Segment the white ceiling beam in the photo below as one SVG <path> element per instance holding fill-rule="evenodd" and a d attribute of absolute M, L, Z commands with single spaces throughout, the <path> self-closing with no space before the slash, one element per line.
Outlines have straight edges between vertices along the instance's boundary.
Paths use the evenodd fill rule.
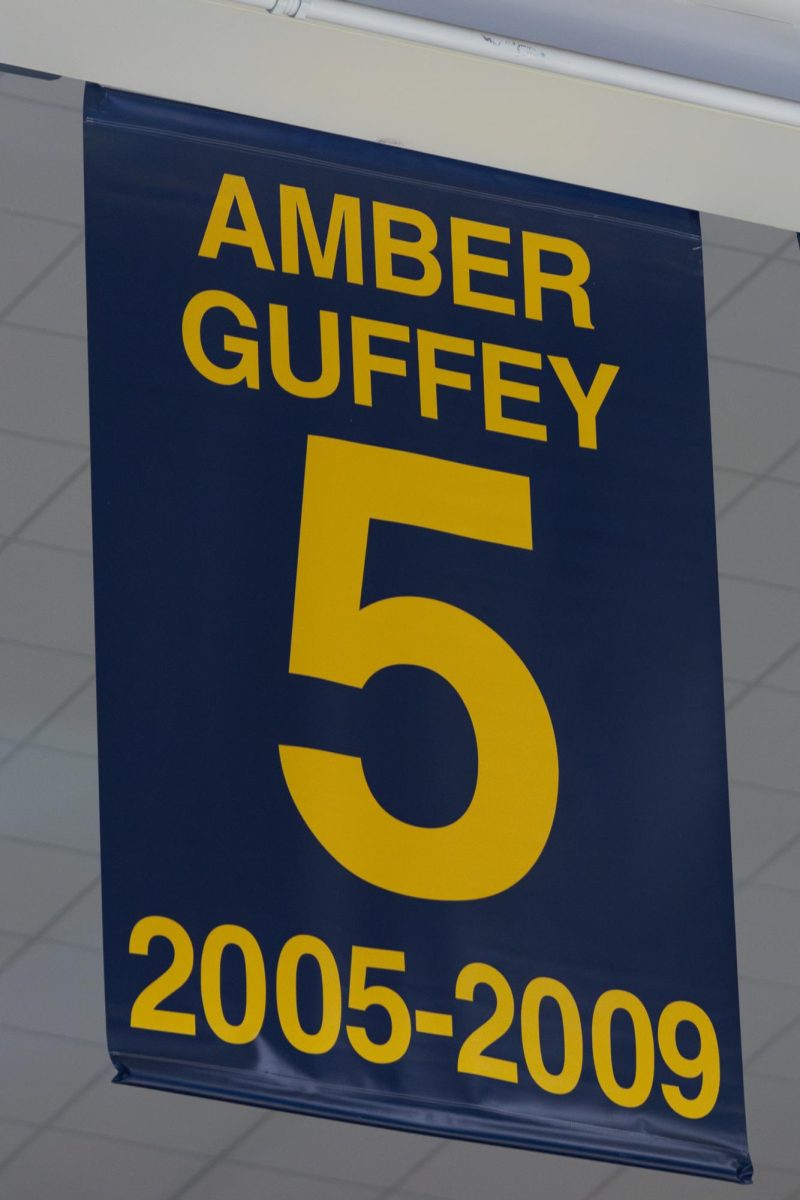
<path fill-rule="evenodd" d="M 1 57 L 14 65 L 82 78 L 122 88 L 372 140 L 395 142 L 411 148 L 791 229 L 800 229 L 800 127 L 795 123 L 729 111 L 610 84 L 509 63 L 362 30 L 268 14 L 249 5 L 218 0 L 44 0 L 4 0 L 0 8 Z"/>

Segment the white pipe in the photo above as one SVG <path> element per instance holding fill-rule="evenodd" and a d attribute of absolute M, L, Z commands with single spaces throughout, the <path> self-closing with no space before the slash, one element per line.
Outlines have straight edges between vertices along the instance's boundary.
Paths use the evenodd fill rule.
<path fill-rule="evenodd" d="M 792 126 L 800 126 L 800 103 L 595 57 L 416 17 L 379 10 L 353 0 L 238 0 L 273 14 L 313 20 L 490 58 L 649 94 L 689 104 Z"/>

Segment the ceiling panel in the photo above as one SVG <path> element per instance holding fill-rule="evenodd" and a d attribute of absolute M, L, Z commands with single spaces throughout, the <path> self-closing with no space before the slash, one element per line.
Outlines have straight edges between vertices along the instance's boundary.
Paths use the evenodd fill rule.
<path fill-rule="evenodd" d="M 8 543 L 3 550 L 3 569 L 0 573 L 0 638 L 81 654 L 91 654 L 94 645 L 93 633 L 92 578 L 91 564 L 87 557 L 25 543 L 17 539 Z"/>
<path fill-rule="evenodd" d="M 403 1186 L 409 1192 L 455 1200 L 485 1200 L 489 1196 L 502 1196 L 504 1200 L 531 1200 L 532 1184 L 542 1197 L 556 1197 L 560 1200 L 582 1200 L 615 1175 L 618 1169 L 611 1165 L 497 1147 L 489 1147 L 461 1142 L 453 1142 L 442 1146 L 437 1154 L 431 1156 L 405 1179 Z"/>
<path fill-rule="evenodd" d="M 22 214 L 28 218 L 46 217 L 68 235 L 80 229 L 83 221 L 82 160 L 75 152 L 81 129 L 81 115 L 79 111 L 21 100 L 10 94 L 3 100 L 3 119 L 0 123 L 0 160 L 4 164 L 0 176 L 0 208 L 15 214 Z M 35 278 L 36 272 L 31 272 L 30 282 Z M 39 80 L 38 87 L 48 86 Z"/>
<path fill-rule="evenodd" d="M 89 661 L 85 657 L 43 652 L 40 647 L 17 644 L 0 639 L 0 678 L 2 682 L 0 693 L 0 735 L 15 742 L 0 750 L 4 758 L 15 751 L 17 741 L 32 735 L 42 723 L 46 722 L 55 708 L 68 699 L 87 678 L 92 670 Z"/>
<path fill-rule="evenodd" d="M 102 967 L 100 952 L 51 942 L 45 935 L 51 922 L 43 926 L 35 940 L 14 959 L 4 965 L 0 978 L 0 1011 L 3 1015 L 3 1022 L 17 1029 L 53 1035 L 80 1041 L 91 1041 L 103 1046 L 105 1042 Z M 38 1080 L 41 1087 L 47 1087 L 46 1073 Z M 77 902 L 82 889 L 76 889 L 71 903 Z M 71 905 L 68 900 L 63 912 Z"/>
<path fill-rule="evenodd" d="M 2 430 L 44 439 L 51 442 L 88 447 L 89 441 L 87 396 L 88 388 L 85 339 L 68 337 L 19 328 L 7 320 L 0 325 L 0 360 L 3 364 L 4 389 L 0 419 Z"/>
<path fill-rule="evenodd" d="M 407 1174 L 440 1143 L 436 1139 L 410 1134 L 399 1137 L 392 1131 L 346 1124 L 337 1121 L 315 1120 L 310 1127 L 308 1118 L 279 1113 L 261 1125 L 232 1152 L 231 1157 L 240 1162 L 298 1173 L 308 1171 L 308 1143 L 309 1127 L 314 1131 L 314 1171 L 322 1176 L 385 1189 Z"/>
<path fill-rule="evenodd" d="M 75 303 L 75 297 L 85 293 L 84 253 L 81 234 L 71 238 L 65 251 L 53 259 L 46 277 L 32 287 L 6 312 L 11 321 L 31 329 L 42 329 L 74 337 L 84 337 L 86 332 L 86 316 L 85 305 Z"/>
<path fill-rule="evenodd" d="M 223 1153 L 231 1143 L 264 1123 L 261 1112 L 253 1108 L 191 1097 L 176 1097 L 172 1094 L 133 1088 L 109 1087 L 107 1080 L 100 1080 L 62 1112 L 55 1123 L 59 1129 L 124 1140 L 134 1137 L 143 1144 L 184 1152 L 209 1156 Z"/>
<path fill-rule="evenodd" d="M 75 1195 L 88 1200 L 141 1200 L 144 1195 L 150 1200 L 169 1200 L 197 1169 L 197 1159 L 190 1156 L 125 1142 L 48 1130 L 11 1157 L 0 1181 L 0 1189 L 8 1200 L 41 1200 L 43 1196 L 63 1195 L 64 1181 L 69 1179 Z"/>
<path fill-rule="evenodd" d="M 774 470 L 777 477 L 781 476 L 782 468 L 780 464 L 787 448 L 800 443 L 800 405 L 797 398 L 797 376 L 791 373 L 752 366 L 736 361 L 718 359 L 712 356 L 709 364 L 712 404 L 712 426 L 715 462 L 724 467 L 760 474 Z"/>

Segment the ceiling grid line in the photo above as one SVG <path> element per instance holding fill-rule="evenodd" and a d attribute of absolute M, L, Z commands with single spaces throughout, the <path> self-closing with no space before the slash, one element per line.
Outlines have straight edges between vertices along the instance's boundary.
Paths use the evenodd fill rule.
<path fill-rule="evenodd" d="M 29 838 L 4 833 L 0 835 L 0 842 L 27 846 L 52 848 L 52 843 L 44 842 L 39 839 Z M 87 850 L 72 846 L 65 846 L 59 845 L 57 849 L 66 854 L 97 861 L 97 850 Z M 14 930 L 9 930 L 0 925 L 0 932 L 13 934 Z M 37 932 L 36 937 L 41 935 Z"/>
<path fill-rule="evenodd" d="M 432 1147 L 410 1168 L 391 1185 L 379 1194 L 376 1200 L 390 1200 L 403 1190 L 404 1184 L 413 1180 L 413 1176 L 442 1153 L 447 1144 L 444 1140 L 440 1140 L 437 1145 Z"/>
<path fill-rule="evenodd" d="M 26 210 L 8 206 L 0 205 L 0 215 L 23 218 L 29 220 L 33 219 L 43 223 L 72 229 L 78 232 L 83 232 L 83 223 L 48 215 L 34 214 Z M 0 91 L 0 100 L 5 98 Z"/>
<path fill-rule="evenodd" d="M 68 331 L 25 323 L 6 318 L 0 318 L 0 325 L 10 329 L 37 334 L 44 334 L 51 337 L 55 337 L 77 342 L 86 343 L 87 339 L 85 334 L 80 334 Z"/>
<path fill-rule="evenodd" d="M 55 652 L 63 656 L 84 660 L 93 665 L 94 661 L 94 655 L 90 653 L 71 649 L 63 649 L 49 644 L 33 642 L 0 635 L 0 646 L 10 646 L 41 651 L 46 654 Z M 62 551 L 63 547 L 51 547 Z M 20 544 L 37 544 L 23 542 Z M 73 553 L 81 553 L 76 551 L 67 551 Z"/>
<path fill-rule="evenodd" d="M 764 256 L 759 264 L 716 302 L 709 307 L 706 312 L 707 320 L 713 319 L 731 300 L 748 286 L 774 262 L 781 257 L 786 249 L 795 241 L 793 236 L 786 239 L 781 245 L 768 255 Z"/>
<path fill-rule="evenodd" d="M 752 360 L 747 360 L 724 355 L 709 353 L 707 361 L 727 364 L 778 375 L 800 380 L 800 371 Z"/>
<path fill-rule="evenodd" d="M 739 574 L 726 571 L 717 573 L 720 580 L 726 580 L 748 584 L 768 590 L 773 590 L 790 594 L 800 595 L 800 586 L 797 586 L 778 581 L 758 579 L 748 575 Z"/>
<path fill-rule="evenodd" d="M 0 546 L 0 555 L 11 544 L 19 541 L 21 534 L 59 497 L 90 467 L 90 460 L 88 455 L 47 497 L 31 511 L 25 517 L 5 538 Z M 58 546 L 59 551 L 65 549 Z"/>
<path fill-rule="evenodd" d="M 71 112 L 75 111 L 72 106 L 50 100 L 36 99 L 26 96 L 16 95 L 12 93 L 3 91 L 0 95 L 3 100 L 11 101 L 18 104 L 31 105 L 42 108 Z"/>
<path fill-rule="evenodd" d="M 761 690 L 787 696 L 796 696 L 800 695 L 800 688 L 782 687 L 763 680 L 757 685 Z M 744 687 L 747 686 L 747 681 L 738 680 L 729 682 L 735 682 Z"/>
<path fill-rule="evenodd" d="M 49 277 L 52 273 L 82 242 L 85 236 L 82 228 L 79 233 L 67 243 L 65 247 L 38 273 L 28 283 L 15 297 L 12 301 L 6 304 L 0 311 L 0 324 L 4 321 L 13 311 L 25 299 L 42 283 Z M 39 220 L 38 215 L 32 219 Z"/>
<path fill-rule="evenodd" d="M 96 1050 L 98 1046 L 96 1041 L 76 1036 L 53 1032 L 48 1032 L 46 1036 L 50 1039 L 61 1042 L 79 1045 Z M 31 1036 L 32 1032 L 29 1028 L 0 1019 L 0 1029 L 7 1032 Z M 109 1062 L 107 1070 L 111 1071 L 114 1067 Z"/>
<path fill-rule="evenodd" d="M 792 644 L 780 655 L 766 667 L 763 671 L 747 684 L 743 691 L 734 697 L 726 706 L 726 710 L 730 711 L 762 684 L 765 679 L 793 656 L 800 647 L 800 639 Z"/>
<path fill-rule="evenodd" d="M 25 737 L 16 741 L 8 752 L 0 757 L 0 770 L 4 767 L 26 748 L 74 701 L 84 694 L 95 683 L 95 675 L 93 671 L 91 675 L 70 692 L 62 701 L 31 729 Z M 0 554 L 4 547 L 0 546 Z"/>
<path fill-rule="evenodd" d="M 738 506 L 740 502 L 748 496 L 762 483 L 767 481 L 776 482 L 772 478 L 774 472 L 791 458 L 800 448 L 800 437 L 771 463 L 764 473 L 757 476 L 728 502 L 720 507 L 717 513 L 717 520 L 718 524 L 732 509 Z"/>
<path fill-rule="evenodd" d="M 55 926 L 98 886 L 101 877 L 99 871 L 96 875 L 52 915 L 48 919 L 36 932 L 24 938 L 22 942 L 4 961 L 0 962 L 0 978 L 36 943 L 46 939 L 48 932 Z"/>
<path fill-rule="evenodd" d="M 198 1171 L 187 1179 L 170 1195 L 169 1200 L 182 1200 L 193 1187 L 204 1178 L 217 1166 L 224 1161 L 262 1125 L 272 1119 L 272 1114 L 261 1112 L 251 1127 L 239 1134 L 222 1150 L 208 1159 Z"/>
<path fill-rule="evenodd" d="M 92 551 L 45 541 L 29 538 L 15 537 L 7 539 L 9 544 L 13 544 L 58 552 L 75 556 L 79 558 L 92 559 Z M 50 503 L 55 501 L 58 497 L 52 496 L 43 511 L 50 507 Z"/>
<path fill-rule="evenodd" d="M 53 1128 L 57 1119 L 77 1100 L 110 1073 L 110 1068 L 106 1066 L 97 1071 L 94 1076 L 66 1101 L 45 1121 L 38 1125 L 31 1135 L 4 1157 L 0 1159 L 0 1186 L 2 1183 L 2 1176 L 10 1165 L 24 1152 L 47 1132 Z"/>
<path fill-rule="evenodd" d="M 47 445 L 69 448 L 82 449 L 86 448 L 84 443 L 61 438 L 50 437 L 34 434 L 0 426 L 0 437 L 7 437 Z M 47 331 L 37 329 L 37 332 L 47 333 Z"/>
<path fill-rule="evenodd" d="M 747 876 L 739 881 L 739 885 L 743 887 L 753 883 L 758 883 L 758 877 L 786 853 L 791 850 L 800 845 L 800 833 L 784 843 Z"/>

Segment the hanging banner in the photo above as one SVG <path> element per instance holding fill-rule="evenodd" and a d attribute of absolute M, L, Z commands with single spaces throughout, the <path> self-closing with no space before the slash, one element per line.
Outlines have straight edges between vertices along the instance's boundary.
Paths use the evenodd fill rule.
<path fill-rule="evenodd" d="M 697 214 L 416 153 L 89 87 L 86 108 L 86 194 L 105 958 L 109 1047 L 120 1081 L 408 1129 L 746 1181 L 752 1175 L 745 1138 L 734 937 L 701 254 Z"/>

